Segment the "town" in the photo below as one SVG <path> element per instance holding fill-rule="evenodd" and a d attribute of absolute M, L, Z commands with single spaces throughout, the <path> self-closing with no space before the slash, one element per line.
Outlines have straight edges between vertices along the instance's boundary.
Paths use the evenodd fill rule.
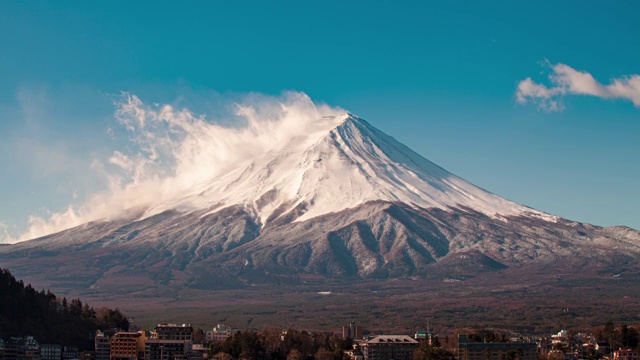
<path fill-rule="evenodd" d="M 639 329 L 636 322 L 633 326 L 604 320 L 580 328 L 558 329 L 558 333 L 548 334 L 544 331 L 534 334 L 523 334 L 517 330 L 478 325 L 463 328 L 452 326 L 445 321 L 429 318 L 424 319 L 424 328 L 412 328 L 400 323 L 391 330 L 370 330 L 365 323 L 349 321 L 341 326 L 335 321 L 335 329 L 324 327 L 299 327 L 289 323 L 252 328 L 222 322 L 205 329 L 195 327 L 185 322 L 147 322 L 142 328 L 119 310 L 106 307 L 93 308 L 79 299 L 60 298 L 50 291 L 37 291 L 30 285 L 16 279 L 8 270 L 0 268 L 0 360 L 219 360 L 248 359 L 259 360 L 342 360 L 346 359 L 375 360 L 395 359 L 438 360 L 638 360 Z M 524 329 L 526 324 L 520 324 L 519 329 Z"/>
<path fill-rule="evenodd" d="M 441 342 L 440 336 L 429 331 L 417 331 L 412 334 L 364 334 L 363 328 L 354 321 L 342 327 L 342 332 L 323 333 L 277 327 L 265 328 L 259 331 L 251 329 L 234 329 L 224 324 L 218 324 L 209 330 L 195 329 L 189 324 L 160 323 L 152 330 L 138 330 L 131 322 L 127 329 L 97 330 L 93 337 L 94 349 L 86 349 L 58 344 L 40 344 L 36 338 L 29 336 L 0 339 L 0 360 L 187 360 L 216 359 L 224 360 L 241 359 L 308 359 L 403 360 L 407 359 L 454 360 L 638 360 L 639 348 L 638 328 L 625 325 L 616 326 L 610 321 L 594 334 L 563 330 L 545 337 L 534 338 L 498 330 L 477 330 L 459 334 L 452 340 L 448 333 Z"/>

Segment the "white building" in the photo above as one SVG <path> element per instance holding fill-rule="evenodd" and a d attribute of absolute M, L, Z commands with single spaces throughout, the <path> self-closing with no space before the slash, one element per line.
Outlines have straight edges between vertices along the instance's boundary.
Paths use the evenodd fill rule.
<path fill-rule="evenodd" d="M 95 360 L 110 360 L 110 337 L 106 335 L 102 332 L 98 330 L 95 337 Z"/>
<path fill-rule="evenodd" d="M 210 331 L 206 331 L 205 336 L 206 334 L 206 340 L 208 343 L 215 342 L 220 342 L 224 341 L 232 335 L 232 328 L 224 324 L 218 324 Z"/>

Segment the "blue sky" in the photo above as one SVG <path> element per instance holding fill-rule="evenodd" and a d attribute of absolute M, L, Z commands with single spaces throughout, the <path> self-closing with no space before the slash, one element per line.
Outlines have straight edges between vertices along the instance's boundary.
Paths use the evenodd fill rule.
<path fill-rule="evenodd" d="M 0 1 L 0 220 L 14 236 L 26 228 L 29 215 L 46 216 L 50 210 L 57 213 L 107 185 L 91 169 L 95 159 L 108 157 L 115 149 L 130 146 L 122 137 L 114 137 L 114 98 L 125 90 L 150 103 L 178 102 L 202 113 L 216 112 L 222 101 L 250 91 L 276 96 L 285 90 L 303 91 L 313 99 L 350 110 L 448 170 L 487 190 L 537 209 L 572 219 L 604 226 L 625 225 L 640 229 L 639 203 L 640 153 L 640 84 L 636 88 L 633 75 L 640 74 L 640 50 L 638 46 L 640 2 L 538 1 L 527 4 L 510 1 L 393 2 L 389 1 L 312 2 L 282 1 L 276 4 L 259 1 L 215 2 L 73 2 Z"/>

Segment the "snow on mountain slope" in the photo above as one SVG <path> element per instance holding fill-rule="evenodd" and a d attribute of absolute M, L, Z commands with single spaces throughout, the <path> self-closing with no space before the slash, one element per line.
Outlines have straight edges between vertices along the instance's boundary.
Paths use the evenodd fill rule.
<path fill-rule="evenodd" d="M 557 221 L 555 217 L 509 201 L 477 187 L 450 173 L 427 160 L 391 137 L 379 131 L 363 120 L 349 114 L 338 116 L 328 116 L 318 120 L 306 136 L 298 136 L 278 149 L 230 167 L 219 175 L 195 185 L 187 194 L 149 209 L 145 216 L 150 216 L 169 209 L 210 209 L 209 214 L 233 205 L 242 205 L 265 225 L 270 218 L 274 219 L 297 208 L 302 209 L 302 213 L 295 221 L 305 221 L 321 215 L 342 211 L 375 200 L 405 203 L 415 207 L 448 209 L 467 207 L 490 216 L 504 220 L 506 216 L 529 215 L 549 221 Z"/>
<path fill-rule="evenodd" d="M 145 219 L 169 210 L 184 213 L 196 211 L 211 214 L 230 206 L 239 205 L 262 226 L 284 215 L 290 221 L 305 221 L 318 216 L 354 208 L 370 201 L 380 201 L 405 203 L 416 208 L 470 209 L 507 222 L 509 216 L 524 214 L 548 221 L 557 221 L 556 217 L 522 206 L 487 192 L 440 168 L 366 122 L 338 108 L 315 104 L 305 94 L 293 93 L 282 98 L 235 105 L 235 116 L 228 126 L 185 109 L 179 109 L 169 105 L 146 105 L 136 96 L 125 94 L 116 112 L 116 119 L 127 130 L 131 147 L 119 148 L 109 158 L 98 161 L 92 167 L 104 181 L 106 188 L 87 195 L 62 211 L 52 213 L 46 217 L 30 217 L 28 229 L 16 239 L 0 239 L 6 242 L 22 241 L 46 236 L 91 222 Z"/>

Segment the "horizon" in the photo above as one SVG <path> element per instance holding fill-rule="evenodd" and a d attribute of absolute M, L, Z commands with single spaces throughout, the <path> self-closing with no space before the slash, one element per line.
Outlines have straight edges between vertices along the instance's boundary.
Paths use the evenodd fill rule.
<path fill-rule="evenodd" d="M 567 219 L 602 226 L 622 225 L 640 229 L 637 209 L 640 143 L 636 138 L 640 131 L 640 52 L 631 46 L 637 26 L 633 17 L 640 5 L 618 1 L 604 5 L 573 2 L 524 5 L 501 1 L 481 5 L 470 1 L 459 4 L 410 3 L 384 5 L 364 3 L 309 5 L 286 2 L 277 8 L 257 2 L 241 6 L 233 4 L 204 4 L 188 8 L 174 3 L 152 6 L 146 2 L 97 4 L 32 2 L 7 2 L 0 4 L 0 30 L 4 56 L 0 58 L 0 160 L 0 243 L 21 239 L 37 221 L 60 225 L 58 213 L 73 217 L 96 196 L 131 183 L 137 174 L 165 176 L 172 169 L 156 165 L 145 148 L 151 140 L 134 136 L 121 116 L 122 98 L 127 94 L 154 108 L 170 105 L 177 115 L 183 110 L 212 126 L 237 128 L 246 123 L 246 113 L 239 115 L 237 105 L 263 106 L 267 118 L 273 114 L 271 107 L 286 102 L 287 94 L 307 94 L 314 105 L 353 113 L 441 167 L 483 189 L 520 204 Z M 152 173 L 132 166 L 153 167 Z"/>

